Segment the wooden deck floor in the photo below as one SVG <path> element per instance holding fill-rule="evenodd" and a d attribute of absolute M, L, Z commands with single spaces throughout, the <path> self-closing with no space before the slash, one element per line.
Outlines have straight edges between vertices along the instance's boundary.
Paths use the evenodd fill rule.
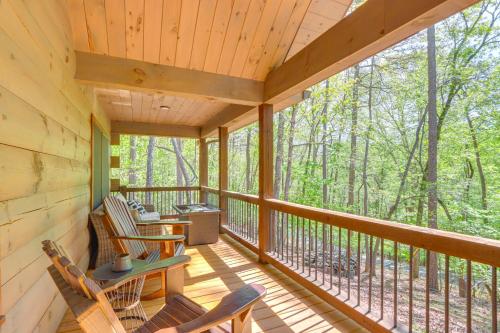
<path fill-rule="evenodd" d="M 186 253 L 192 257 L 192 262 L 187 268 L 185 292 L 189 297 L 207 308 L 213 308 L 225 294 L 240 287 L 246 283 L 254 282 L 264 285 L 267 289 L 267 295 L 263 301 L 256 305 L 253 314 L 253 332 L 366 332 L 363 328 L 295 282 L 271 266 L 256 264 L 256 256 L 251 252 L 227 236 L 222 236 L 218 243 L 188 248 Z M 69 311 L 64 317 L 57 332 L 78 332 L 79 328 Z M 162 306 L 163 298 L 143 303 L 149 316 L 153 314 Z M 153 291 L 160 281 L 156 279 L 147 281 L 145 292 Z"/>

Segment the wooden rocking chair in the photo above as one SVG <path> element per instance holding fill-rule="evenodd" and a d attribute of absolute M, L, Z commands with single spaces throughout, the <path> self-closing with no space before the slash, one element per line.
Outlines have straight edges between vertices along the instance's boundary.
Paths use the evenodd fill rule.
<path fill-rule="evenodd" d="M 209 311 L 184 296 L 182 292 L 182 286 L 177 289 L 168 289 L 168 295 L 165 299 L 165 304 L 158 313 L 139 327 L 134 332 L 150 333 L 154 332 L 171 333 L 206 332 L 204 331 L 218 332 L 251 333 L 251 312 L 255 303 L 265 296 L 266 291 L 263 286 L 252 284 L 243 287 L 222 298 L 221 302 L 213 309 Z M 101 288 L 92 280 L 86 277 L 80 269 L 72 264 L 66 257 L 62 257 L 57 266 L 54 264 L 47 268 L 49 272 L 77 321 L 84 332 L 93 333 L 126 333 L 125 328 L 116 315 L 104 293 L 115 290 L 131 280 L 162 271 L 168 273 L 174 271 L 184 272 L 183 266 L 191 259 L 187 256 L 183 255 L 163 260 L 144 266 L 140 270 L 126 275 L 119 279 L 111 281 Z M 231 320 L 231 326 L 225 323 Z"/>
<path fill-rule="evenodd" d="M 128 253 L 134 258 L 143 259 L 150 263 L 174 256 L 178 256 L 184 254 L 184 235 L 183 228 L 191 223 L 191 221 L 165 220 L 146 222 L 136 222 L 133 217 L 126 203 L 116 197 L 108 196 L 104 200 L 105 216 L 104 221 L 105 227 L 115 247 L 116 253 Z M 141 235 L 137 227 L 138 225 L 157 226 L 172 226 L 173 231 L 173 235 Z M 164 278 L 162 275 L 162 285 L 160 289 L 148 295 L 142 296 L 142 300 L 149 300 L 165 296 L 165 289 Z M 149 252 L 144 242 L 160 242 L 160 247 L 159 251 Z"/>

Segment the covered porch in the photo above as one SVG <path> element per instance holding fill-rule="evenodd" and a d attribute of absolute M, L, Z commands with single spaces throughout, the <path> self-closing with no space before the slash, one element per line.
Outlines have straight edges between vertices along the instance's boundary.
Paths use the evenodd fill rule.
<path fill-rule="evenodd" d="M 0 97 L 0 265 L 0 332 L 71 332 L 79 329 L 47 272 L 48 261 L 41 251 L 40 241 L 49 238 L 63 244 L 81 269 L 86 270 L 90 261 L 88 216 L 109 194 L 120 193 L 126 198 L 152 203 L 163 217 L 173 216 L 172 203 L 205 202 L 222 209 L 219 224 L 220 240 L 214 244 L 186 248 L 193 261 L 186 268 L 185 294 L 210 309 L 224 295 L 245 283 L 258 282 L 268 289 L 267 297 L 255 307 L 252 322 L 253 332 L 397 332 L 430 331 L 436 326 L 447 332 L 498 331 L 500 241 L 464 235 L 297 204 L 274 197 L 274 114 L 309 97 L 309 87 L 342 71 L 424 29 L 479 2 L 475 0 L 368 0 L 351 11 L 352 0 L 235 1 L 105 0 L 30 1 L 0 0 Z M 109 153 L 124 134 L 196 139 L 199 183 L 189 187 L 127 187 L 110 174 L 121 165 L 120 157 Z M 258 195 L 229 191 L 228 134 L 256 122 L 258 126 Z M 486 275 L 490 293 L 479 300 L 473 297 L 473 276 L 477 270 Z M 430 287 L 430 260 L 441 263 L 442 294 L 434 294 Z M 218 167 L 216 186 L 209 186 L 209 146 L 217 143 Z M 463 300 L 457 301 L 458 289 L 450 287 L 456 278 L 450 271 L 451 262 L 464 268 Z M 422 278 L 414 278 L 414 253 L 422 254 Z M 161 305 L 162 299 L 144 303 L 149 316 L 155 313 Z M 145 291 L 156 289 L 155 280 L 149 280 Z"/>
<path fill-rule="evenodd" d="M 272 266 L 258 264 L 256 255 L 237 242 L 226 236 L 222 236 L 217 244 L 203 245 L 188 248 L 186 252 L 192 259 L 191 263 L 186 270 L 185 292 L 187 296 L 208 309 L 213 308 L 219 301 L 222 296 L 248 283 L 259 283 L 267 288 L 266 298 L 255 307 L 253 314 L 252 332 L 366 332 L 361 326 L 298 283 L 290 279 L 284 274 Z M 63 333 L 72 332 L 80 332 L 79 327 L 72 314 L 68 311 L 63 318 L 57 332 Z M 149 318 L 153 316 L 163 305 L 163 299 L 143 302 Z M 143 293 L 152 292 L 158 288 L 159 280 L 148 280 Z"/>

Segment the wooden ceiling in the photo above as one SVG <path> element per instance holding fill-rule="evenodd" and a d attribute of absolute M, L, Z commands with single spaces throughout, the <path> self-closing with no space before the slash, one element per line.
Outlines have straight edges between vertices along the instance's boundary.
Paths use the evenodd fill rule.
<path fill-rule="evenodd" d="M 75 48 L 80 51 L 148 62 L 262 81 L 272 69 L 281 64 L 343 18 L 352 0 L 66 0 L 72 27 Z M 197 126 L 202 125 L 228 105 L 217 101 L 115 89 L 98 89 L 97 93 L 111 119 Z M 159 105 L 167 105 L 172 109 L 168 112 L 159 109 Z"/>
<path fill-rule="evenodd" d="M 211 118 L 225 108 L 229 104 L 213 100 L 189 98 L 178 96 L 169 96 L 161 94 L 145 93 L 119 89 L 115 89 L 95 88 L 95 92 L 98 99 L 112 120 L 134 122 L 169 124 L 192 126 L 202 126 Z M 159 107 L 167 105 L 168 109 Z"/>

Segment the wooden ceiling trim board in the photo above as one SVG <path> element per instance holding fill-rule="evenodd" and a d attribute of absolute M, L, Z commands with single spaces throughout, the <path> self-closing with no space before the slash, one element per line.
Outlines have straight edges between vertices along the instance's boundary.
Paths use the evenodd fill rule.
<path fill-rule="evenodd" d="M 340 1 L 330 0 L 312 0 L 308 10 L 305 15 L 302 23 L 298 30 L 296 35 L 288 50 L 284 61 L 286 61 L 298 52 L 324 32 L 343 18 L 350 7 L 352 0 L 344 0 Z M 319 22 L 314 22 L 312 27 L 310 22 L 313 18 Z M 322 27 L 322 29 L 317 29 L 318 25 Z M 282 65 L 280 61 L 277 65 Z"/>
<path fill-rule="evenodd" d="M 371 56 L 447 17 L 460 11 L 478 2 L 480 0 L 408 0 L 403 2 L 382 0 L 369 0 L 311 43 L 301 51 L 268 75 L 265 85 L 265 98 L 267 103 L 275 103 L 290 96 Z"/>
<path fill-rule="evenodd" d="M 247 0 L 235 0 L 232 7 L 231 14 L 220 57 L 218 62 L 217 73 L 228 75 L 229 73 L 239 40 L 251 1 Z"/>
<path fill-rule="evenodd" d="M 158 94 L 153 94 L 153 98 L 151 108 L 151 116 L 149 120 L 149 122 L 156 123 L 158 122 L 158 118 L 161 111 L 162 113 L 162 110 L 160 110 L 160 95 Z"/>
<path fill-rule="evenodd" d="M 126 57 L 126 27 L 125 8 L 125 4 L 124 0 L 105 0 L 106 18 L 106 25 L 108 37 L 108 51 L 109 55 L 119 57 Z"/>
<path fill-rule="evenodd" d="M 222 110 L 216 115 L 210 118 L 208 122 L 202 126 L 201 131 L 201 137 L 215 136 L 217 132 L 218 127 L 223 126 L 232 120 L 248 112 L 253 109 L 257 109 L 255 107 L 238 105 L 229 105 Z"/>
<path fill-rule="evenodd" d="M 182 112 L 179 112 L 175 115 L 177 115 L 177 119 L 176 123 L 183 125 L 189 125 L 188 115 L 189 116 L 198 114 L 197 113 L 196 106 L 198 105 L 198 101 L 190 99 L 186 99 L 182 106 Z"/>
<path fill-rule="evenodd" d="M 160 62 L 160 64 L 169 65 L 175 65 L 175 60 L 177 44 L 181 6 L 181 0 L 169 0 L 165 1 L 164 0 L 163 9 L 162 30 L 161 35 Z"/>
<path fill-rule="evenodd" d="M 122 105 L 122 110 L 124 113 L 121 117 L 126 120 L 132 121 L 132 112 L 131 99 L 131 95 L 130 91 L 122 89 L 120 89 L 119 92 L 120 97 L 120 101 Z"/>
<path fill-rule="evenodd" d="M 297 33 L 291 46 L 286 57 L 285 62 L 305 47 L 313 40 L 319 35 L 316 32 L 309 30 L 301 26 L 301 27 Z"/>
<path fill-rule="evenodd" d="M 126 0 L 125 4 L 126 12 L 126 41 L 127 57 L 128 59 L 143 60 L 144 56 L 144 0 Z"/>
<path fill-rule="evenodd" d="M 88 52 L 90 51 L 89 46 L 89 42 L 87 28 L 85 9 L 83 0 L 74 0 L 70 1 L 66 1 L 64 2 L 66 6 L 68 14 L 71 24 L 73 40 L 73 44 L 76 50 Z"/>
<path fill-rule="evenodd" d="M 237 46 L 232 62 L 229 74 L 233 76 L 240 76 L 242 72 L 251 46 L 253 42 L 256 31 L 266 4 L 266 0 L 252 0 L 250 4 Z"/>
<path fill-rule="evenodd" d="M 215 12 L 217 1 L 213 0 L 200 0 L 198 12 L 198 16 L 193 42 L 193 46 L 190 59 L 189 68 L 197 70 L 203 70 L 209 40 Z"/>
<path fill-rule="evenodd" d="M 283 36 L 288 28 L 293 28 L 293 25 L 289 23 L 293 19 L 294 9 L 302 12 L 306 10 L 308 5 L 307 1 L 283 1 L 277 15 L 274 21 L 273 26 L 269 34 L 262 54 L 255 68 L 255 71 L 252 76 L 254 79 L 258 77 L 263 81 L 271 68 L 271 63 L 275 52 L 281 41 Z M 302 5 L 302 8 L 299 6 Z"/>
<path fill-rule="evenodd" d="M 263 82 L 198 71 L 148 63 L 144 62 L 88 53 L 76 52 L 77 65 L 75 78 L 86 83 L 111 88 L 121 88 L 177 95 L 194 96 L 216 99 L 230 103 L 250 105 L 257 105 L 262 103 L 263 93 Z"/>
<path fill-rule="evenodd" d="M 108 54 L 108 43 L 106 27 L 106 14 L 105 9 L 104 0 L 84 0 L 85 11 L 90 50 L 93 52 L 103 54 Z"/>
<path fill-rule="evenodd" d="M 204 71 L 211 72 L 216 72 L 227 29 L 229 23 L 233 0 L 218 0 L 215 14 L 213 22 L 206 56 L 204 64 Z"/>
<path fill-rule="evenodd" d="M 177 137 L 200 138 L 201 127 L 174 125 L 157 124 L 138 122 L 134 122 L 112 121 L 111 124 L 111 131 L 114 133 L 138 135 L 160 136 Z"/>
<path fill-rule="evenodd" d="M 289 25 L 286 30 L 276 50 L 268 68 L 268 72 L 276 67 L 280 65 L 285 61 L 286 57 L 301 26 L 303 22 L 305 16 L 309 9 L 311 5 L 311 0 L 298 0 L 295 8 L 294 8 L 292 16 L 288 24 Z"/>
<path fill-rule="evenodd" d="M 144 61 L 155 63 L 159 63 L 160 61 L 161 34 L 162 28 L 163 6 L 163 0 L 145 0 L 144 15 Z"/>
<path fill-rule="evenodd" d="M 267 37 L 271 31 L 275 18 L 278 13 L 279 8 L 282 1 L 274 0 L 276 1 L 267 1 L 259 24 L 252 45 L 246 58 L 245 64 L 242 72 L 240 76 L 247 78 L 251 78 L 253 75 L 260 58 L 265 48 L 267 40 Z"/>
<path fill-rule="evenodd" d="M 142 110 L 142 94 L 141 92 L 131 91 L 131 99 L 132 117 L 132 121 L 139 121 L 141 116 Z"/>
<path fill-rule="evenodd" d="M 139 121 L 144 122 L 150 122 L 151 113 L 152 113 L 153 94 L 149 93 L 144 93 L 146 94 L 142 94 L 141 115 Z"/>
<path fill-rule="evenodd" d="M 197 23 L 197 19 L 199 6 L 199 0 L 193 0 L 189 1 L 183 1 L 181 5 L 181 10 L 177 45 L 175 63 L 176 67 L 186 68 L 189 66 L 191 54 L 193 47 L 194 36 Z"/>
<path fill-rule="evenodd" d="M 347 11 L 351 4 L 352 0 L 348 0 L 341 2 L 333 0 L 313 0 L 311 4 L 308 12 L 316 14 L 324 17 L 328 19 L 338 21 L 344 17 Z"/>
<path fill-rule="evenodd" d="M 341 19 L 335 19 L 329 18 L 313 12 L 308 12 L 306 16 L 304 17 L 303 28 L 316 32 L 320 34 L 324 32 L 337 23 Z"/>
<path fill-rule="evenodd" d="M 240 116 L 231 120 L 223 125 L 228 128 L 229 132 L 232 132 L 258 121 L 258 116 L 257 107 L 244 114 Z M 291 106 L 301 102 L 310 97 L 311 92 L 307 90 L 303 92 L 292 96 L 278 103 L 273 105 L 273 113 L 280 112 Z"/>

